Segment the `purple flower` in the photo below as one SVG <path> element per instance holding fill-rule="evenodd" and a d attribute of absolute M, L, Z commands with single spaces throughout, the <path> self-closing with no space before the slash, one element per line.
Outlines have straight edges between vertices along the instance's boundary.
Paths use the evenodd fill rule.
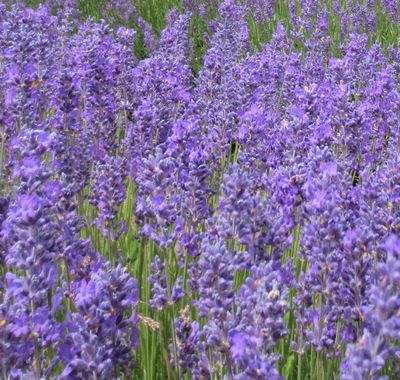
<path fill-rule="evenodd" d="M 61 376 L 63 378 L 70 378 L 70 376 L 77 376 L 105 378 L 112 375 L 117 368 L 127 374 L 131 374 L 134 366 L 133 350 L 138 346 L 136 306 L 138 302 L 138 292 L 136 280 L 131 277 L 123 267 L 119 266 L 112 268 L 107 265 L 92 272 L 89 281 L 83 280 L 79 283 L 73 284 L 73 297 L 77 308 L 77 312 L 70 312 L 64 326 L 66 331 L 60 346 L 59 357 L 65 368 Z"/>
<path fill-rule="evenodd" d="M 90 203 L 97 207 L 98 211 L 98 215 L 94 223 L 102 232 L 104 236 L 112 241 L 116 241 L 121 234 L 125 229 L 124 224 L 116 221 L 119 207 L 125 200 L 126 194 L 126 167 L 124 158 L 118 158 L 106 155 L 103 159 L 98 162 L 92 173 L 91 194 L 89 198 Z"/>
<path fill-rule="evenodd" d="M 363 308 L 363 312 L 365 316 L 365 328 L 363 334 L 356 343 L 348 346 L 345 359 L 342 364 L 341 371 L 341 379 L 360 379 L 375 378 L 385 365 L 390 358 L 394 358 L 398 355 L 400 339 L 400 304 L 398 291 L 400 282 L 400 262 L 398 252 L 398 243 L 393 245 L 394 238 L 392 236 L 387 244 L 388 248 L 386 262 L 379 263 L 376 283 L 371 287 L 370 294 L 370 303 Z"/>
<path fill-rule="evenodd" d="M 160 260 L 159 256 L 155 256 L 153 263 L 152 262 L 150 266 L 153 273 L 148 279 L 152 286 L 152 291 L 153 295 L 151 300 L 149 301 L 150 305 L 154 310 L 161 311 L 167 307 L 171 306 L 182 299 L 185 295 L 185 291 L 183 289 L 183 280 L 179 277 L 175 285 L 168 284 L 170 274 L 166 270 L 167 267 L 165 263 Z"/>

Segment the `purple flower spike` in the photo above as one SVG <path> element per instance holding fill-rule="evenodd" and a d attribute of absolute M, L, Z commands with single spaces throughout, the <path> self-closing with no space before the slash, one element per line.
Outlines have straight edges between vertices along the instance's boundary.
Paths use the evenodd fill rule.
<path fill-rule="evenodd" d="M 376 378 L 385 365 L 389 360 L 398 358 L 398 353 L 400 349 L 400 299 L 399 295 L 400 277 L 400 270 L 399 239 L 392 236 L 388 240 L 386 244 L 387 250 L 387 260 L 378 265 L 377 282 L 370 288 L 370 304 L 363 307 L 363 312 L 365 320 L 365 328 L 363 334 L 356 344 L 349 345 L 346 352 L 346 356 L 342 364 L 341 371 L 341 379 L 345 380 L 350 379 L 371 379 Z"/>

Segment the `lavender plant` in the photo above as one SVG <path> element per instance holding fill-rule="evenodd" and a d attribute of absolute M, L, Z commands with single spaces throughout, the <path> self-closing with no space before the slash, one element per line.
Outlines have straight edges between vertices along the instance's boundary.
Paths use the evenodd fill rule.
<path fill-rule="evenodd" d="M 399 11 L 397 1 L 198 0 L 102 1 L 0 1 L 0 377 L 6 379 L 165 379 L 172 380 L 317 379 L 399 379 L 399 237 L 400 231 L 399 124 Z"/>

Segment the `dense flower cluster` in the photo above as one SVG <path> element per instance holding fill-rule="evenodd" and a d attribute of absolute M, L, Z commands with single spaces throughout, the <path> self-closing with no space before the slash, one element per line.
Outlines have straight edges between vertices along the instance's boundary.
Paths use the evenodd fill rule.
<path fill-rule="evenodd" d="M 400 378 L 400 63 L 400 49 L 393 37 L 400 20 L 398 1 L 185 0 L 167 13 L 164 30 L 153 29 L 140 5 L 124 0 L 105 2 L 95 18 L 85 19 L 85 2 L 49 0 L 32 9 L 22 1 L 0 1 L 0 377 L 6 379 L 133 379 L 256 380 L 289 378 L 327 380 Z"/>

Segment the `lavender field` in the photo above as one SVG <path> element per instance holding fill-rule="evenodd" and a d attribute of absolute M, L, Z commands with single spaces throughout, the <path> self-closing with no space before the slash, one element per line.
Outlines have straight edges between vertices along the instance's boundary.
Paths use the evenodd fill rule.
<path fill-rule="evenodd" d="M 400 12 L 398 0 L 124 0 L 10 1 L 0 0 L 0 380 L 68 379 L 73 380 L 351 380 L 400 379 Z"/>

